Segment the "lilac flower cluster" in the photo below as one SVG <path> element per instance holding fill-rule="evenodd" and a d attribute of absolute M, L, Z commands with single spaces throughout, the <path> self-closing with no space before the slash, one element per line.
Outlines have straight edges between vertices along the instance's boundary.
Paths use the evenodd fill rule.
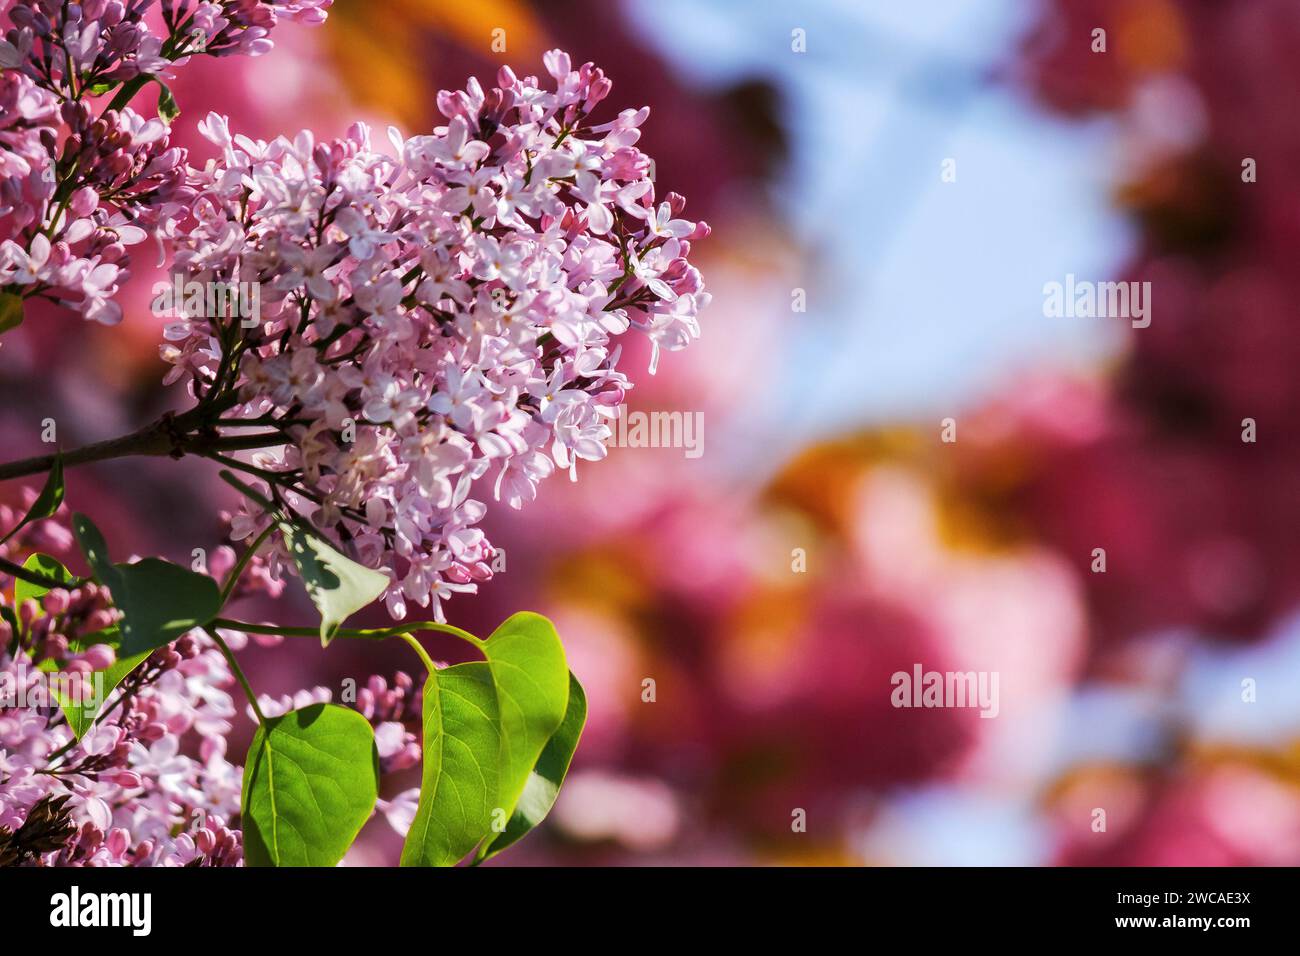
<path fill-rule="evenodd" d="M 91 581 L 73 589 L 55 588 L 45 593 L 39 601 L 29 598 L 18 607 L 15 616 L 17 632 L 10 622 L 0 621 L 0 644 L 8 644 L 16 639 L 26 649 L 33 664 L 50 662 L 67 673 L 81 675 L 106 669 L 116 661 L 116 654 L 111 646 L 103 643 L 93 643 L 81 650 L 86 641 L 110 628 L 121 616 L 113 607 L 108 590 Z"/>
<path fill-rule="evenodd" d="M 198 128 L 221 154 L 199 169 L 167 137 L 176 106 L 162 80 L 192 54 L 262 54 L 280 17 L 319 23 L 330 0 L 161 2 L 162 35 L 145 22 L 153 0 L 17 0 L 0 54 L 0 333 L 24 318 L 23 299 L 46 298 L 106 324 L 122 318 L 115 296 L 129 266 L 128 247 L 153 238 L 169 257 L 188 304 L 165 331 L 166 382 L 184 381 L 197 404 L 113 443 L 100 443 L 81 461 L 139 453 L 201 454 L 262 482 L 231 520 L 231 539 L 258 538 L 239 561 L 226 545 L 214 552 L 209 574 L 233 579 L 218 603 L 259 590 L 277 594 L 291 560 L 280 534 L 304 517 L 349 556 L 384 574 L 389 613 L 404 618 L 409 600 L 443 620 L 442 601 L 491 577 L 495 552 L 478 526 L 486 511 L 475 486 L 519 509 L 553 471 L 600 459 L 630 382 L 618 366 L 626 332 L 635 329 L 649 340 L 653 375 L 663 351 L 683 348 L 699 335 L 698 313 L 710 299 L 689 255 L 709 226 L 681 218 L 685 201 L 675 193 L 656 199 L 652 161 L 636 147 L 648 110 L 627 110 L 599 126 L 588 119 L 612 88 L 602 71 L 553 50 L 544 57 L 550 82 L 501 69 L 496 88 L 439 93 L 446 125 L 408 139 L 390 130 L 388 153 L 358 124 L 342 139 L 318 143 L 310 132 L 266 143 L 231 133 L 227 119 L 212 113 Z M 127 670 L 116 658 L 117 612 L 106 587 L 16 566 L 34 547 L 27 531 L 1 545 L 0 605 L 0 865 L 238 865 L 241 770 L 225 758 L 235 707 L 226 689 L 236 678 L 252 694 L 231 653 L 250 639 L 236 631 L 192 631 Z M 408 674 L 372 678 L 350 703 L 372 724 L 383 773 L 407 770 L 419 763 L 420 693 Z M 320 687 L 250 706 L 250 716 L 276 715 L 334 696 Z M 410 823 L 418 790 L 377 805 L 400 830 Z M 47 493 L 62 494 L 56 458 L 13 463 L 11 477 L 51 468 Z M 162 87 L 157 118 L 146 118 L 127 104 L 151 81 Z M 84 708 L 68 701 L 89 679 L 109 682 L 109 695 Z M 382 580 L 322 550 L 322 563 L 344 577 Z M 44 535 L 68 534 L 43 514 L 34 516 Z M 206 307 L 188 303 L 194 286 L 207 287 Z M 97 114 L 90 102 L 112 92 L 110 104 Z"/>
<path fill-rule="evenodd" d="M 153 34 L 145 18 L 154 0 L 18 0 L 8 12 L 9 26 L 0 45 L 0 290 L 26 298 L 41 297 L 78 311 L 86 318 L 111 325 L 121 320 L 121 306 L 112 299 L 127 276 L 128 247 L 146 239 L 167 209 L 185 204 L 184 151 L 170 146 L 164 118 L 147 119 L 125 104 L 148 79 L 160 82 L 195 53 L 257 55 L 271 48 L 270 33 L 281 16 L 309 23 L 323 20 L 331 0 L 183 2 L 162 0 L 165 35 Z M 96 117 L 89 100 L 116 91 L 113 101 Z"/>
<path fill-rule="evenodd" d="M 100 694 L 107 688 L 94 682 L 115 660 L 114 648 L 96 639 L 119 619 L 108 590 L 92 582 L 72 583 L 15 606 L 0 593 L 0 861 L 21 865 L 229 865 L 240 860 L 240 835 L 226 825 L 238 811 L 242 769 L 224 759 L 235 706 L 226 689 L 235 682 L 218 647 L 198 631 L 152 653 L 98 702 L 100 719 L 78 742 L 60 705 L 59 694 L 85 701 L 84 691 Z M 25 526 L 0 547 L 0 556 L 17 563 L 32 550 L 63 553 L 72 545 L 72 536 L 63 514 Z M 0 503 L 0 527 L 12 528 L 35 500 L 35 490 L 25 489 L 21 511 Z M 0 591 L 7 591 L 13 582 L 0 574 Z"/>
<path fill-rule="evenodd" d="M 148 657 L 107 701 L 104 719 L 77 744 L 53 700 L 49 674 L 35 667 L 24 639 L 17 654 L 0 650 L 0 865 L 90 866 L 234 866 L 242 861 L 242 834 L 237 825 L 242 769 L 226 760 L 226 741 L 236 709 L 227 689 L 235 682 L 218 648 L 200 632 L 193 632 Z M 382 775 L 418 766 L 422 752 L 415 732 L 420 716 L 420 686 L 407 674 L 399 671 L 391 681 L 372 675 L 349 703 L 373 724 Z M 333 698 L 330 690 L 319 687 L 277 699 L 261 695 L 259 705 L 268 718 Z M 405 833 L 418 800 L 418 787 L 376 805 L 395 829 Z M 58 836 L 37 841 L 31 831 L 53 825 Z M 13 632 L 0 622 L 0 644 L 9 648 Z"/>
<path fill-rule="evenodd" d="M 72 532 L 62 520 L 35 522 L 25 525 L 5 541 L 0 543 L 0 557 L 21 563 L 21 555 L 36 552 L 40 552 L 57 556 L 65 554 L 74 546 L 74 537 Z M 38 490 L 24 485 L 19 492 L 19 506 L 15 507 L 5 502 L 0 502 L 0 528 L 16 528 L 38 500 Z M 0 570 L 0 590 L 11 582 Z"/>
<path fill-rule="evenodd" d="M 3 596 L 13 582 L 0 575 L 0 865 L 91 866 L 234 866 L 242 861 L 242 836 L 238 819 L 243 768 L 227 760 L 227 740 L 238 712 L 230 693 L 235 680 L 220 649 L 199 629 L 152 653 L 102 699 L 97 723 L 78 742 L 60 706 L 59 696 L 94 690 L 93 677 L 115 663 L 113 647 L 95 640 L 119 619 L 107 589 L 90 582 L 51 590 L 16 607 Z M 382 775 L 407 769 L 420 763 L 421 686 L 410 675 L 398 671 L 390 681 L 376 674 L 357 687 L 344 686 L 340 702 L 357 710 L 373 725 Z M 0 548 L 0 557 L 18 561 L 38 545 L 62 552 L 72 541 L 63 519 L 32 523 Z M 316 687 L 277 699 L 264 695 L 258 701 L 269 718 L 335 697 L 326 687 Z M 419 795 L 416 789 L 377 808 L 404 831 Z M 236 593 L 254 594 L 279 585 L 248 566 Z M 224 545 L 213 553 L 209 573 L 222 578 L 234 562 L 233 551 Z M 233 650 L 244 649 L 251 637 L 224 628 L 219 632 Z M 11 526 L 24 512 L 0 503 L 0 528 Z M 266 647 L 281 643 L 283 638 L 258 634 L 252 638 Z M 29 508 L 36 492 L 27 489 L 25 503 Z"/>
<path fill-rule="evenodd" d="M 269 35 L 282 16 L 303 23 L 322 23 L 333 0 L 178 0 L 163 0 L 158 4 L 166 33 L 154 34 L 146 17 L 155 6 L 155 0 L 83 0 L 79 4 L 60 0 L 18 0 L 8 14 L 12 25 L 0 43 L 0 67 L 20 70 L 52 93 L 76 98 L 140 76 L 165 76 L 173 66 L 183 66 L 193 53 L 257 56 L 273 48 Z"/>
<path fill-rule="evenodd" d="M 241 837 L 226 824 L 238 813 L 242 768 L 225 760 L 225 740 L 235 708 L 226 688 L 234 682 L 217 647 L 194 633 L 153 653 L 125 679 L 104 705 L 102 720 L 77 741 L 51 694 L 50 674 L 34 667 L 24 639 L 12 644 L 9 634 L 0 653 L 0 803 L 0 854 L 9 853 L 13 863 L 35 865 L 235 865 L 241 858 Z M 33 815 L 39 822 L 58 822 L 59 842 L 29 840 Z M 196 757 L 181 751 L 187 733 L 199 739 Z"/>
<path fill-rule="evenodd" d="M 267 480 L 276 503 L 305 513 L 355 559 L 390 576 L 386 605 L 400 619 L 412 601 L 443 619 L 442 600 L 491 577 L 493 550 L 478 526 L 487 508 L 470 493 L 484 485 L 515 508 L 534 498 L 538 482 L 558 468 L 575 475 L 578 460 L 599 460 L 630 381 L 619 369 L 620 335 L 635 328 L 652 343 L 651 373 L 662 350 L 680 350 L 699 334 L 697 314 L 710 298 L 689 258 L 693 242 L 708 235 L 708 225 L 680 219 L 685 200 L 673 193 L 657 201 L 649 157 L 636 147 L 648 109 L 625 110 L 610 122 L 589 126 L 588 115 L 610 92 L 611 82 L 590 63 L 574 70 L 567 54 L 555 50 L 545 56 L 549 83 L 502 68 L 491 91 L 471 80 L 466 89 L 437 96 L 447 125 L 407 140 L 390 130 L 391 155 L 372 145 L 368 129 L 356 124 L 344 139 L 318 143 L 309 132 L 264 143 L 230 133 L 226 119 L 211 113 L 200 126 L 221 157 L 192 175 L 193 204 L 166 223 L 177 271 L 189 282 L 258 284 L 261 316 L 253 327 L 236 316 L 186 316 L 168 326 L 162 355 L 201 400 L 210 400 L 236 376 L 239 402 L 228 413 L 253 425 L 275 424 L 288 441 L 277 450 L 256 453 L 247 470 Z M 257 508 L 235 519 L 239 533 L 252 535 L 270 519 Z"/>

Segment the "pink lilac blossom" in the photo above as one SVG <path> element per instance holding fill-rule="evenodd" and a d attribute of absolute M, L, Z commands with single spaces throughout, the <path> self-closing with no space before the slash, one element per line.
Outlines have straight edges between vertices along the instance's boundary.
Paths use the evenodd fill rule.
<path fill-rule="evenodd" d="M 74 536 L 64 521 L 58 520 L 29 523 L 0 545 L 0 557 L 21 563 L 21 555 L 25 553 L 40 552 L 57 556 L 67 554 L 74 545 Z M 19 490 L 19 507 L 0 501 L 0 529 L 14 529 L 31 510 L 40 495 L 35 488 L 24 486 Z M 0 571 L 0 588 L 9 582 Z M 65 508 L 61 508 L 59 513 L 61 516 Z"/>
<path fill-rule="evenodd" d="M 10 26 L 0 41 L 0 272 L 0 292 L 51 300 L 100 323 L 115 324 L 123 315 L 114 297 L 129 273 L 128 247 L 142 242 L 154 231 L 158 218 L 189 199 L 184 182 L 184 150 L 170 146 L 163 118 L 147 118 L 115 99 L 97 116 L 89 101 L 152 78 L 160 82 L 197 52 L 216 56 L 265 53 L 271 46 L 269 35 L 280 17 L 311 23 L 323 21 L 330 0 L 272 3 L 244 0 L 193 3 L 162 0 L 165 35 L 154 34 L 144 18 L 154 0 L 90 0 L 72 4 L 57 0 L 20 0 L 7 11 Z"/>
<path fill-rule="evenodd" d="M 95 677 L 117 658 L 111 645 L 94 640 L 119 619 L 108 590 L 92 582 L 75 583 L 14 606 L 0 593 L 0 857 L 17 865 L 232 865 L 240 859 L 240 834 L 227 825 L 238 812 L 242 770 L 226 761 L 226 737 L 236 710 L 227 689 L 235 682 L 218 647 L 200 632 L 193 632 L 151 654 L 103 698 L 99 722 L 77 742 L 55 695 L 108 691 Z M 0 548 L 0 556 L 19 564 L 34 550 L 63 554 L 73 545 L 64 507 L 54 518 L 28 524 Z M 35 489 L 24 488 L 21 511 L 0 503 L 0 528 L 13 528 L 36 499 Z M 9 590 L 13 581 L 0 573 L 0 592 Z"/>
<path fill-rule="evenodd" d="M 235 708 L 226 688 L 234 682 L 216 645 L 193 633 L 157 651 L 128 676 L 104 705 L 105 718 L 78 742 L 51 696 L 50 675 L 34 667 L 21 640 L 15 650 L 10 625 L 0 622 L 0 685 L 6 689 L 0 704 L 0 847 L 13 844 L 31 814 L 55 801 L 71 833 L 64 845 L 16 862 L 38 865 L 234 865 L 241 857 L 241 835 L 227 825 L 238 812 L 242 770 L 225 759 L 225 740 Z M 182 753 L 182 744 L 191 736 L 198 739 L 197 754 Z"/>
<path fill-rule="evenodd" d="M 16 607 L 5 596 L 14 582 L 0 573 L 0 865 L 86 866 L 233 866 L 242 861 L 242 836 L 238 819 L 243 768 L 227 759 L 228 739 L 238 712 L 230 691 L 236 682 L 218 645 L 198 629 L 151 654 L 104 697 L 97 724 L 77 742 L 55 695 L 106 690 L 94 677 L 116 661 L 112 646 L 94 640 L 119 619 L 108 590 L 92 582 L 53 589 Z M 400 671 L 390 681 L 375 675 L 341 699 L 373 724 L 382 774 L 417 766 L 422 755 L 415 732 L 421 713 L 421 687 L 408 675 Z M 19 564 L 35 549 L 64 553 L 73 541 L 62 510 L 54 519 L 31 523 L 0 547 L 0 556 Z M 259 704 L 268 717 L 332 698 L 329 690 L 319 687 L 275 700 L 263 695 Z M 249 595 L 280 587 L 255 557 L 245 568 L 234 595 Z M 24 489 L 21 511 L 0 503 L 0 529 L 13 527 L 37 497 L 34 489 Z M 234 564 L 234 551 L 224 545 L 213 552 L 208 571 L 221 580 Z M 224 629 L 218 633 L 235 649 L 247 646 L 248 635 Z M 258 643 L 272 647 L 283 638 L 256 635 Z"/>
<path fill-rule="evenodd" d="M 391 578 L 385 597 L 391 615 L 403 618 L 413 602 L 443 619 L 442 601 L 491 577 L 494 550 L 478 526 L 486 512 L 483 491 L 519 509 L 557 467 L 576 478 L 578 460 L 599 461 L 630 382 L 619 368 L 620 337 L 633 328 L 650 339 L 652 374 L 663 351 L 681 349 L 699 335 L 697 313 L 710 301 L 699 272 L 688 260 L 693 242 L 708 235 L 708 224 L 681 219 L 685 199 L 673 192 L 657 200 L 650 158 L 635 146 L 649 109 L 625 110 L 608 123 L 588 125 L 588 113 L 610 94 L 611 82 L 590 63 L 574 69 L 567 54 L 554 50 L 545 56 L 548 83 L 501 68 L 495 89 L 471 80 L 464 90 L 437 95 L 447 125 L 409 139 L 390 129 L 391 155 L 372 145 L 369 130 L 358 123 L 343 139 L 318 143 L 309 131 L 265 143 L 232 133 L 225 118 L 211 113 L 200 126 L 220 155 L 190 175 L 193 202 L 161 224 L 174 252 L 174 269 L 188 282 L 258 284 L 261 313 L 251 325 L 236 316 L 185 315 L 167 326 L 162 354 L 198 399 L 210 400 L 237 374 L 238 399 L 227 415 L 259 425 L 274 423 L 290 441 L 243 464 L 268 481 L 277 505 L 304 513 L 355 559 Z M 236 538 L 254 534 L 271 519 L 251 504 L 235 521 Z"/>
<path fill-rule="evenodd" d="M 154 653 L 129 676 L 105 704 L 106 719 L 77 743 L 52 697 L 48 674 L 36 668 L 27 653 L 0 652 L 0 858 L 15 845 L 30 817 L 55 804 L 65 825 L 59 846 L 16 862 L 32 865 L 232 866 L 242 861 L 242 834 L 237 824 L 243 768 L 227 759 L 227 739 L 236 709 L 228 690 L 235 682 L 217 646 L 197 631 Z M 374 725 L 382 775 L 418 765 L 421 749 L 412 727 L 419 720 L 420 688 L 409 675 L 399 672 L 391 684 L 375 675 L 358 692 L 354 706 Z M 276 700 L 263 696 L 259 704 L 268 717 L 332 698 L 328 689 L 316 688 Z M 0 621 L 0 646 L 10 646 L 12 628 Z M 378 809 L 392 820 L 388 803 Z"/>

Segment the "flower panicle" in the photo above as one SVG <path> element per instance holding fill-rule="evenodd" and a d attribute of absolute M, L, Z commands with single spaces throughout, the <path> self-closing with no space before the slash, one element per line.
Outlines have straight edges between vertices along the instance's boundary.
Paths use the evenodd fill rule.
<path fill-rule="evenodd" d="M 225 117 L 210 113 L 200 128 L 222 158 L 191 175 L 192 204 L 175 210 L 162 232 L 173 237 L 174 266 L 187 285 L 244 288 L 246 309 L 214 316 L 198 305 L 168 324 L 162 355 L 199 400 L 209 399 L 233 378 L 238 403 L 228 413 L 227 434 L 240 433 L 239 422 L 276 424 L 285 440 L 238 463 L 275 499 L 276 511 L 302 514 L 355 559 L 390 576 L 386 604 L 397 619 L 415 604 L 442 620 L 442 602 L 491 578 L 500 562 L 480 527 L 488 495 L 517 509 L 536 496 L 539 482 L 559 470 L 575 478 L 579 461 L 601 460 L 631 382 L 619 363 L 626 341 L 648 339 L 652 373 L 664 352 L 684 348 L 699 335 L 698 314 L 710 300 L 691 250 L 710 228 L 683 217 L 686 200 L 675 192 L 657 197 L 651 159 L 637 147 L 648 109 L 626 110 L 595 126 L 589 115 L 611 92 L 610 80 L 590 63 L 575 69 L 561 50 L 545 56 L 546 79 L 501 70 L 491 90 L 475 82 L 436 98 L 446 124 L 409 138 L 392 129 L 383 150 L 360 123 L 339 140 L 318 141 L 308 132 L 267 142 L 235 135 Z M 256 535 L 276 518 L 252 504 L 234 519 L 237 539 Z M 277 541 L 275 567 L 291 568 L 285 543 Z M 240 359 L 233 377 L 229 360 L 232 339 Z"/>

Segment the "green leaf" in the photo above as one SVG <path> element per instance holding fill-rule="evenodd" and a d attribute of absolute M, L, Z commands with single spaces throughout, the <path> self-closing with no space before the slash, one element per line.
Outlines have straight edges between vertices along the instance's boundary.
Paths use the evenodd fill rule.
<path fill-rule="evenodd" d="M 252 740 L 244 772 L 241 811 L 246 865 L 255 866 L 334 866 L 340 861 L 373 811 L 378 791 L 378 755 L 370 723 L 358 712 L 331 704 L 316 704 L 266 721 Z"/>
<path fill-rule="evenodd" d="M 584 692 L 576 677 L 570 673 L 568 703 L 563 722 L 547 743 L 528 778 L 516 807 L 503 832 L 483 844 L 476 858 L 481 862 L 499 853 L 520 839 L 541 823 L 554 805 L 580 739 L 587 713 L 587 704 Z"/>
<path fill-rule="evenodd" d="M 167 125 L 171 125 L 174 119 L 180 115 L 180 109 L 170 89 L 161 81 L 155 79 L 160 88 L 158 100 L 158 116 Z"/>
<path fill-rule="evenodd" d="M 0 542 L 2 544 L 10 539 L 27 524 L 53 516 L 63 502 L 64 496 L 63 466 L 61 454 L 56 454 L 53 465 L 50 470 L 43 489 L 25 516 L 18 523 Z"/>
<path fill-rule="evenodd" d="M 72 519 L 72 527 L 79 546 L 99 583 L 107 583 L 102 579 L 105 573 L 111 573 L 112 567 L 107 546 L 101 532 L 87 516 L 75 512 Z"/>
<path fill-rule="evenodd" d="M 22 323 L 24 316 L 24 301 L 21 295 L 10 292 L 0 291 L 0 334 L 15 328 Z"/>
<path fill-rule="evenodd" d="M 119 84 L 115 81 L 103 81 L 98 83 L 93 84 L 86 88 L 85 92 L 93 96 L 100 96 L 115 88 Z"/>
<path fill-rule="evenodd" d="M 99 685 L 94 696 L 74 697 L 64 692 L 66 688 L 56 683 L 51 683 L 52 695 L 59 705 L 76 737 L 80 740 L 91 726 L 111 693 L 153 651 L 147 650 L 125 657 L 121 653 L 121 631 L 116 625 L 103 631 L 83 636 L 70 642 L 69 651 L 77 654 L 98 643 L 106 644 L 117 650 L 117 658 L 114 663 L 102 671 L 95 672 Z M 34 553 L 24 562 L 24 567 L 64 581 L 72 581 L 72 576 L 62 564 L 48 555 Z M 19 580 L 15 586 L 16 604 L 28 598 L 39 599 L 49 590 L 44 587 Z M 50 673 L 57 672 L 57 663 L 47 660 L 38 665 L 38 669 Z"/>
<path fill-rule="evenodd" d="M 95 719 L 111 694 L 126 677 L 153 652 L 147 650 L 128 657 L 120 657 L 104 671 L 95 672 L 87 679 L 103 683 L 96 690 L 94 697 L 82 697 L 75 700 L 63 693 L 61 687 L 56 691 L 55 696 L 75 736 L 79 739 L 92 727 Z M 106 639 L 103 643 L 112 643 Z"/>
<path fill-rule="evenodd" d="M 192 629 L 204 626 L 217 616 L 221 607 L 220 591 L 214 579 L 159 559 L 147 558 L 136 563 L 113 565 L 112 576 L 103 581 L 111 591 L 114 605 L 123 613 L 120 625 L 122 633 L 121 653 L 128 656 L 149 651 L 170 643 Z"/>
<path fill-rule="evenodd" d="M 73 579 L 69 571 L 56 559 L 48 555 L 39 552 L 31 554 L 24 562 L 23 568 L 43 575 L 61 582 L 67 582 Z M 27 599 L 39 600 L 51 589 L 18 578 L 15 584 L 14 603 L 18 607 Z"/>
<path fill-rule="evenodd" d="M 401 866 L 451 866 L 467 855 L 490 830 L 496 802 L 500 738 L 497 696 L 488 664 L 475 662 L 433 671 L 427 678 L 423 696 L 423 765 L 420 801 L 401 855 Z"/>
<path fill-rule="evenodd" d="M 78 513 L 73 519 L 74 531 L 84 554 L 98 581 L 110 589 L 114 606 L 122 612 L 120 627 L 122 636 L 120 652 L 125 658 L 153 650 L 171 642 L 190 630 L 208 624 L 221 610 L 220 590 L 213 579 L 157 558 L 147 558 L 132 564 L 110 564 L 104 538 L 91 521 Z"/>
<path fill-rule="evenodd" d="M 508 825 L 530 776 L 548 742 L 564 721 L 569 699 L 570 679 L 563 648 L 553 625 L 546 617 L 530 612 L 520 612 L 509 617 L 481 646 L 490 668 L 497 691 L 501 733 L 498 799 L 497 806 Z"/>
<path fill-rule="evenodd" d="M 89 679 L 100 682 L 93 697 L 84 696 L 74 699 L 61 685 L 53 685 L 53 696 L 57 701 L 76 737 L 80 740 L 93 724 L 96 717 L 113 691 L 153 650 L 148 648 L 134 654 L 124 656 L 121 650 L 122 634 L 117 626 L 75 642 L 69 650 L 79 652 L 96 643 L 103 643 L 114 647 L 119 655 L 113 664 Z M 73 576 L 61 562 L 46 554 L 32 553 L 22 566 L 62 582 L 72 581 Z M 15 603 L 19 605 L 28 598 L 39 600 L 50 589 L 19 579 L 15 585 Z M 83 518 L 82 528 L 91 539 L 98 538 L 97 548 L 100 554 L 106 554 L 97 530 L 88 520 Z"/>
<path fill-rule="evenodd" d="M 72 641 L 70 652 L 79 652 L 96 643 L 103 643 L 114 647 L 119 653 L 117 660 L 105 670 L 95 673 L 102 676 L 90 678 L 101 682 L 94 697 L 82 697 L 74 699 L 58 684 L 53 685 L 53 696 L 57 701 L 76 737 L 80 739 L 91 726 L 108 697 L 127 675 L 152 653 L 148 650 L 123 658 L 120 653 L 121 635 L 119 628 L 113 627 L 101 632 L 85 636 L 85 640 Z M 40 553 L 32 553 L 22 566 L 62 582 L 72 581 L 73 577 L 63 564 L 53 557 Z M 19 579 L 15 585 L 15 604 L 19 605 L 28 598 L 39 600 L 50 589 Z M 41 670 L 52 671 L 55 666 L 50 667 L 41 666 Z"/>
<path fill-rule="evenodd" d="M 321 615 L 320 635 L 322 646 L 328 646 L 338 629 L 348 617 L 375 601 L 390 584 L 389 578 L 380 572 L 365 567 L 344 556 L 318 536 L 291 522 L 281 521 L 279 526 L 309 596 Z"/>

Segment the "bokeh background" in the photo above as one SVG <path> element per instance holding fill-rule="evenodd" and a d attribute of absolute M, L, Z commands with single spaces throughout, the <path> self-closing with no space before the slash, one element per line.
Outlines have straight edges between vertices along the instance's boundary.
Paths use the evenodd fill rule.
<path fill-rule="evenodd" d="M 192 127 L 211 108 L 261 138 L 306 127 L 337 136 L 356 118 L 411 134 L 439 124 L 434 95 L 505 64 L 534 73 L 553 45 L 604 67 L 616 83 L 609 106 L 652 106 L 642 145 L 657 161 L 657 180 L 715 229 L 696 252 L 714 298 L 698 345 L 667 358 L 653 379 L 634 354 L 632 410 L 703 412 L 704 450 L 618 448 L 574 484 L 554 477 L 525 512 L 494 508 L 485 526 L 508 560 L 504 575 L 448 606 L 451 621 L 484 634 L 513 610 L 532 607 L 555 618 L 592 707 L 587 732 L 552 820 L 500 864 L 1300 864 L 1300 404 L 1296 253 L 1300 241 L 1300 7 L 1292 0 L 823 0 L 816 2 L 697 0 L 337 0 L 323 29 L 284 28 L 270 57 L 197 62 L 179 75 L 180 135 L 198 163 L 208 152 Z M 55 417 L 65 447 L 121 433 L 184 401 L 160 385 L 159 326 L 146 307 L 154 275 L 140 271 L 121 326 L 106 330 L 53 311 L 7 335 L 0 356 L 0 437 L 7 459 L 40 452 L 40 419 Z M 222 542 L 215 502 L 234 503 L 205 462 L 116 462 L 69 473 L 69 498 L 126 551 L 181 559 Z M 407 649 L 334 643 L 326 654 L 301 646 L 252 648 L 250 675 L 269 694 L 412 667 Z M 1043 317 L 1043 285 L 1067 276 L 1152 282 L 1153 323 Z M 1000 714 L 892 708 L 890 674 L 924 668 L 999 672 Z M 348 862 L 393 862 L 401 839 L 376 819 Z M 280 608 L 244 607 L 243 615 L 310 620 L 307 604 L 290 588 Z M 1242 442 L 1242 419 L 1256 420 L 1257 442 Z M 1107 52 L 1091 52 L 1095 28 L 1106 30 Z M 945 418 L 956 421 L 957 442 L 940 441 Z M 1106 573 L 1092 571 L 1094 548 L 1106 549 Z M 418 783 L 418 767 L 387 793 Z"/>

